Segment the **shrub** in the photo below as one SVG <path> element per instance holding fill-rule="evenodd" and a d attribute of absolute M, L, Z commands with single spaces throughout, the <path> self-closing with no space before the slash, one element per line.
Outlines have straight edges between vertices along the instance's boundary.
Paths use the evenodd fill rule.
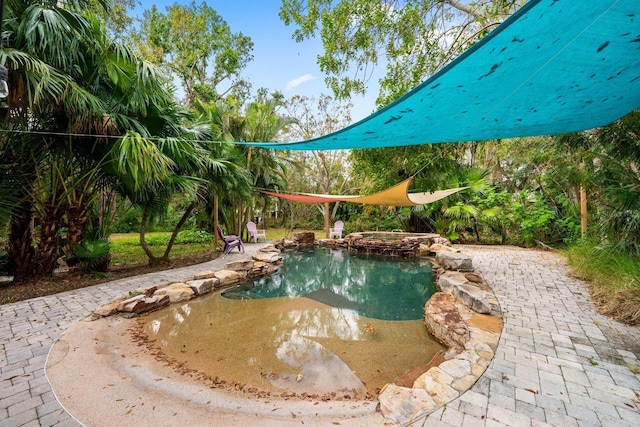
<path fill-rule="evenodd" d="M 181 244 L 200 243 L 204 243 L 213 242 L 216 236 L 203 230 L 184 230 L 179 232 L 176 239 L 176 243 Z"/>
<path fill-rule="evenodd" d="M 108 240 L 104 239 L 98 239 L 96 240 L 86 240 L 80 245 L 74 245 L 71 249 L 71 253 L 68 260 L 68 265 L 79 264 L 84 269 L 88 271 L 107 271 L 111 259 L 110 250 L 110 244 Z"/>

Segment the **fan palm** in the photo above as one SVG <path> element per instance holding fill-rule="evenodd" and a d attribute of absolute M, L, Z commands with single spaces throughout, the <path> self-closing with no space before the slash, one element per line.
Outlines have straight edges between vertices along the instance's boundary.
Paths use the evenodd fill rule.
<path fill-rule="evenodd" d="M 11 71 L 8 115 L 4 118 L 5 129 L 18 132 L 3 135 L 3 149 L 11 160 L 8 171 L 22 170 L 16 213 L 11 220 L 11 234 L 8 250 L 14 269 L 15 280 L 22 280 L 30 274 L 49 274 L 54 266 L 59 238 L 59 222 L 64 213 L 80 230 L 86 223 L 87 206 L 92 200 L 85 195 L 97 191 L 95 184 L 105 177 L 117 180 L 119 188 L 129 189 L 127 194 L 137 200 L 155 201 L 148 193 L 155 189 L 167 190 L 166 180 L 174 178 L 181 165 L 179 161 L 167 154 L 182 148 L 172 147 L 169 139 L 162 148 L 150 137 L 174 137 L 181 134 L 179 123 L 183 117 L 176 106 L 162 76 L 155 67 L 141 61 L 127 48 L 110 41 L 102 24 L 95 18 L 78 13 L 84 1 L 66 2 L 67 10 L 55 3 L 9 1 L 5 46 L 0 59 Z M 37 211 L 43 231 L 37 251 L 33 254 L 30 222 Z M 194 180 L 183 177 L 173 188 L 194 188 Z M 59 167 L 59 152 L 76 161 L 67 161 L 72 167 Z M 78 241 L 82 231 L 73 231 L 71 238 Z M 77 177 L 93 177 L 89 181 Z"/>

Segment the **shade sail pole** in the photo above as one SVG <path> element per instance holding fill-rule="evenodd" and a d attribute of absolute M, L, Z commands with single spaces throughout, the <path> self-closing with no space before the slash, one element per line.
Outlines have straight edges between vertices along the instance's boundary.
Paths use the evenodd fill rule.
<path fill-rule="evenodd" d="M 325 202 L 324 204 L 325 216 L 324 214 L 325 220 L 325 238 L 329 238 L 330 228 L 330 221 L 329 214 L 330 216 L 329 207 L 329 202 Z"/>
<path fill-rule="evenodd" d="M 586 191 L 583 184 L 580 187 L 581 216 L 581 238 L 584 239 L 586 235 L 587 223 L 587 198 Z"/>

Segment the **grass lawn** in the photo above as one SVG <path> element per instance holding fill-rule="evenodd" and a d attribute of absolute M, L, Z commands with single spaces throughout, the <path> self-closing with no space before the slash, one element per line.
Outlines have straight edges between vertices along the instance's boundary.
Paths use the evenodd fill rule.
<path fill-rule="evenodd" d="M 111 248 L 111 265 L 116 266 L 121 266 L 131 264 L 146 263 L 148 259 L 140 244 L 139 233 L 115 233 L 110 236 Z M 178 239 L 170 253 L 170 259 L 178 259 L 191 256 L 209 251 L 215 251 L 214 241 L 182 243 Z M 150 232 L 146 234 L 145 238 L 153 255 L 161 257 L 171 236 L 171 232 Z M 295 230 L 292 232 L 286 228 L 268 228 L 266 233 L 268 241 L 278 240 L 284 238 L 292 239 L 294 233 L 304 231 L 314 231 L 317 237 L 323 237 L 325 231 L 321 230 Z"/>
<path fill-rule="evenodd" d="M 116 266 L 120 266 L 130 264 L 135 264 L 149 261 L 141 246 L 139 233 L 114 233 L 109 238 L 111 245 L 111 265 Z M 179 258 L 207 251 L 211 251 L 215 250 L 213 242 L 206 242 L 202 243 L 175 243 L 170 253 L 170 258 Z M 172 232 L 152 232 L 146 234 L 146 239 L 153 254 L 159 257 L 163 254 L 167 244 L 171 236 Z"/>
<path fill-rule="evenodd" d="M 633 325 L 640 325 L 640 259 L 634 256 L 617 252 L 611 248 L 604 248 L 590 242 L 582 242 L 568 249 L 565 253 L 573 274 L 589 284 L 593 298 L 598 305 L 602 314 L 610 316 L 619 321 Z"/>

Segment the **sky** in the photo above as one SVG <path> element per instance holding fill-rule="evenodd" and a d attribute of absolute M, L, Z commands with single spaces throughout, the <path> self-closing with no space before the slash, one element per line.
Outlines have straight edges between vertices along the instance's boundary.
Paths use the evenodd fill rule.
<path fill-rule="evenodd" d="M 297 95 L 318 98 L 321 94 L 332 95 L 331 90 L 324 83 L 324 76 L 316 62 L 318 55 L 323 51 L 320 39 L 309 40 L 299 43 L 291 38 L 296 27 L 292 26 L 287 27 L 278 16 L 281 0 L 206 0 L 207 5 L 215 10 L 228 24 L 233 33 L 241 32 L 251 38 L 254 44 L 253 54 L 254 58 L 241 75 L 252 82 L 254 91 L 263 86 L 271 91 L 280 90 L 287 99 Z M 366 96 L 355 96 L 350 100 L 354 106 L 351 113 L 352 121 L 357 121 L 367 116 L 373 112 L 378 91 L 377 82 L 372 78 Z M 156 1 L 142 1 L 142 7 L 132 12 L 142 18 L 142 10 L 150 8 L 154 3 L 163 14 L 166 6 L 176 4 L 189 4 L 192 0 L 160 0 Z M 195 0 L 198 5 L 203 0 Z"/>

